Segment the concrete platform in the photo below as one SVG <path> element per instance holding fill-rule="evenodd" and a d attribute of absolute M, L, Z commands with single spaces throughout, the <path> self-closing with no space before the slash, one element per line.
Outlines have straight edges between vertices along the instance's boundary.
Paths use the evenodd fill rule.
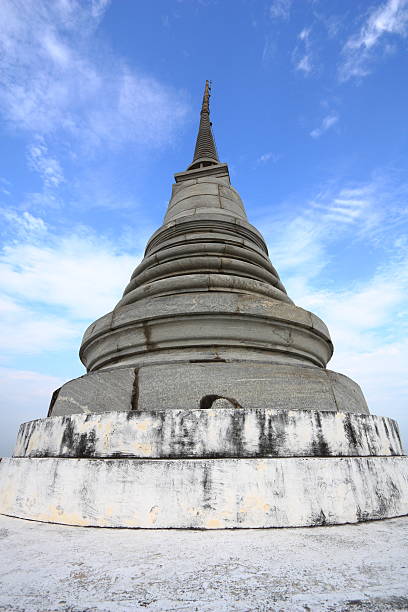
<path fill-rule="evenodd" d="M 116 459 L 6 458 L 0 463 L 0 512 L 4 515 L 26 519 L 71 525 L 99 527 L 214 529 L 277 528 L 341 524 L 408 515 L 408 456 L 391 457 L 300 457 L 253 459 Z"/>
<path fill-rule="evenodd" d="M 134 610 L 204 612 L 219 611 L 346 612 L 371 612 L 408 610 L 408 517 L 352 525 L 291 529 L 222 531 L 134 530 L 82 528 L 33 522 L 0 516 L 0 610 L 18 612 L 119 612 Z"/>

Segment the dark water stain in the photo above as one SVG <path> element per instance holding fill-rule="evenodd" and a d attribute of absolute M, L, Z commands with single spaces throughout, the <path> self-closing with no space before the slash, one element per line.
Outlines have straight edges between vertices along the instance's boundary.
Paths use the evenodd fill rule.
<path fill-rule="evenodd" d="M 242 435 L 244 430 L 246 414 L 242 411 L 232 413 L 231 418 L 231 425 L 228 429 L 226 435 L 226 441 L 231 448 L 233 449 L 233 453 L 241 457 L 244 453 L 244 447 Z"/>
<path fill-rule="evenodd" d="M 64 452 L 63 449 L 72 449 L 74 443 L 75 435 L 75 431 L 72 420 L 69 416 L 63 418 L 63 432 L 60 449 L 61 453 L 61 456 L 64 456 Z"/>
<path fill-rule="evenodd" d="M 326 457 L 331 455 L 330 451 L 330 447 L 325 438 L 323 433 L 322 426 L 321 414 L 317 411 L 314 415 L 316 421 L 317 429 L 316 436 L 313 440 L 311 445 L 312 449 L 313 456 Z"/>
<path fill-rule="evenodd" d="M 311 525 L 318 526 L 323 526 L 327 524 L 327 519 L 323 509 L 317 515 L 313 515 L 311 518 Z"/>
<path fill-rule="evenodd" d="M 76 443 L 74 448 L 76 457 L 93 457 L 95 454 L 95 443 L 96 437 L 95 432 L 96 431 L 92 430 L 88 433 L 84 433 L 76 436 Z"/>
<path fill-rule="evenodd" d="M 143 331 L 145 337 L 145 341 L 146 347 L 149 350 L 154 350 L 157 344 L 153 342 L 151 338 L 151 329 L 148 324 L 144 321 L 141 323 Z"/>
<path fill-rule="evenodd" d="M 211 502 L 212 490 L 212 486 L 211 471 L 208 465 L 204 465 L 203 468 L 202 484 L 203 498 L 203 505 L 204 509 L 209 510 L 213 509 Z"/>
<path fill-rule="evenodd" d="M 360 506 L 357 506 L 356 514 L 358 522 L 361 522 L 369 520 L 370 516 L 369 512 L 365 511 L 362 511 Z"/>
<path fill-rule="evenodd" d="M 134 378 L 132 387 L 131 402 L 131 410 L 138 410 L 139 396 L 139 369 L 135 367 L 134 374 Z"/>
<path fill-rule="evenodd" d="M 279 456 L 285 446 L 287 435 L 288 413 L 284 411 L 275 415 L 267 414 L 262 410 L 257 411 L 257 420 L 260 433 L 259 438 L 258 457 Z"/>
<path fill-rule="evenodd" d="M 94 430 L 92 430 L 88 433 L 79 434 L 76 432 L 71 418 L 68 416 L 63 418 L 63 433 L 60 448 L 60 456 L 64 457 L 91 457 L 95 456 L 95 447 L 96 435 Z"/>
<path fill-rule="evenodd" d="M 351 446 L 355 447 L 356 449 L 359 444 L 358 435 L 354 428 L 352 423 L 350 414 L 347 414 L 344 420 L 344 429 L 346 437 Z"/>

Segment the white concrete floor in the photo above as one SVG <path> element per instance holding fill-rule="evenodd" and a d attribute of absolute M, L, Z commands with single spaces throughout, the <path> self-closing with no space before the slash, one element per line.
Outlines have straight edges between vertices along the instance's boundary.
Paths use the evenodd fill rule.
<path fill-rule="evenodd" d="M 133 610 L 167 611 L 174 610 L 207 612 L 212 611 L 310 611 L 314 612 L 408 610 L 408 517 L 346 526 L 287 529 L 217 531 L 96 529 L 39 523 L 0 516 L 0 610 L 18 612 L 111 612 Z"/>

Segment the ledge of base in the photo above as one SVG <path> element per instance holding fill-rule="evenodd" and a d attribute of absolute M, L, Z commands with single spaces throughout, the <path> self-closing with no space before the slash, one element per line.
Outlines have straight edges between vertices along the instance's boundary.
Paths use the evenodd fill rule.
<path fill-rule="evenodd" d="M 57 416 L 25 423 L 20 428 L 14 453 L 14 457 L 139 458 L 215 458 L 331 456 L 371 456 L 404 455 L 396 422 L 388 418 L 371 415 L 309 410 L 244 409 L 231 407 L 227 400 L 218 400 L 230 406 L 225 408 L 195 409 L 173 409 L 149 411 L 111 412 Z"/>
<path fill-rule="evenodd" d="M 349 523 L 408 515 L 408 457 L 371 457 L 238 459 L 176 459 L 172 460 L 112 459 L 12 458 L 0 462 L 0 513 L 33 520 L 84 526 L 142 528 L 185 528 L 206 529 L 290 527 Z"/>

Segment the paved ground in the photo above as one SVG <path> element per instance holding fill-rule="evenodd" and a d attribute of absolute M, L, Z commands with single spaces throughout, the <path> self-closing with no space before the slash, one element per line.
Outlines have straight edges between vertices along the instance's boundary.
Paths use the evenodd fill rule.
<path fill-rule="evenodd" d="M 133 610 L 165 611 L 174 610 L 207 612 L 212 611 L 256 611 L 312 612 L 408 610 L 408 517 L 356 525 L 294 529 L 215 531 L 95 529 L 38 523 L 0 516 L 0 610 L 19 612 L 111 612 Z"/>

